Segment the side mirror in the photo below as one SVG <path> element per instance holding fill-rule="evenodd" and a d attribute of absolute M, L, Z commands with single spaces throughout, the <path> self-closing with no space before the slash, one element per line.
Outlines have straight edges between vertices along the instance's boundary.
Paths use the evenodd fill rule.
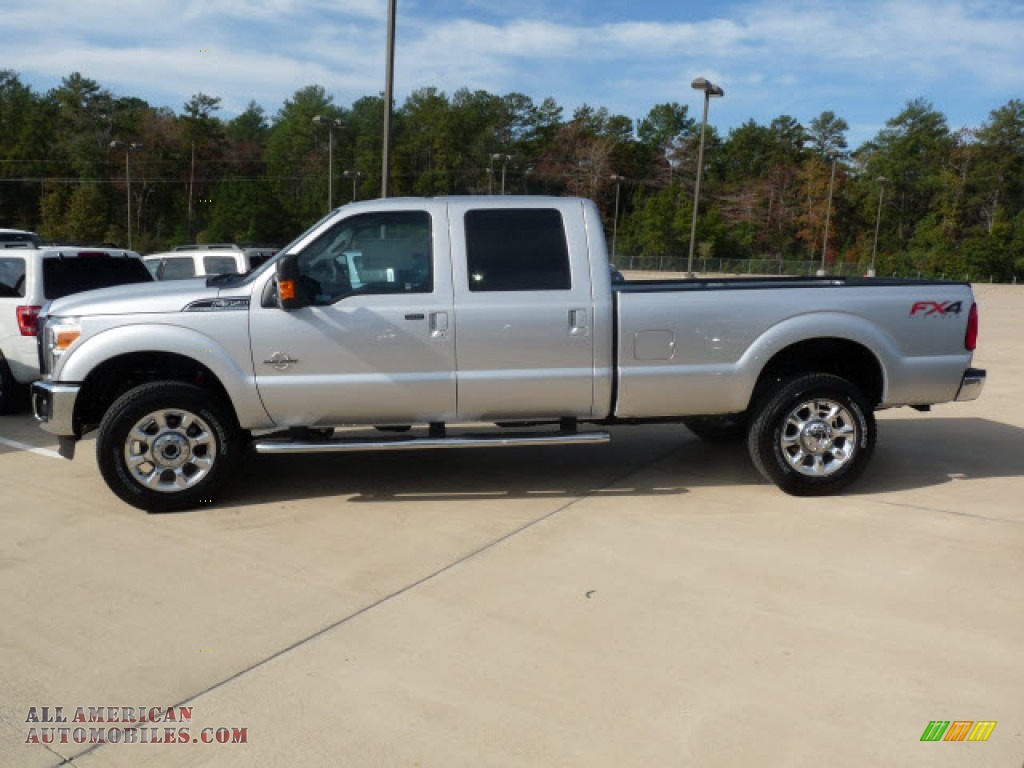
<path fill-rule="evenodd" d="M 290 254 L 277 261 L 276 268 L 278 305 L 285 311 L 293 311 L 308 305 L 300 288 L 300 278 L 297 255 Z"/>

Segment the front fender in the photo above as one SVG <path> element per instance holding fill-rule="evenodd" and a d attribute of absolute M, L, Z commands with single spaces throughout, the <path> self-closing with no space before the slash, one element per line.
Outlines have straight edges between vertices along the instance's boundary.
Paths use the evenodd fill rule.
<path fill-rule="evenodd" d="M 240 424 L 245 430 L 274 427 L 258 396 L 248 343 L 247 315 L 239 312 L 242 334 L 234 349 L 229 349 L 209 335 L 195 329 L 169 324 L 124 325 L 103 330 L 82 340 L 71 348 L 53 378 L 62 382 L 84 382 L 98 366 L 115 358 L 138 353 L 178 355 L 195 361 L 213 373 L 229 395 Z M 217 331 L 220 338 L 240 336 L 236 333 L 225 333 L 223 327 Z M 224 322 L 225 314 L 218 315 Z"/>

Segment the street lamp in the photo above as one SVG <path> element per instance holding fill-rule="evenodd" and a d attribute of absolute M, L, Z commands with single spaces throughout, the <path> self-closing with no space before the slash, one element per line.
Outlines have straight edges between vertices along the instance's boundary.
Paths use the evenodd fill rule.
<path fill-rule="evenodd" d="M 501 194 L 505 195 L 505 180 L 507 163 L 513 159 L 509 154 L 495 153 L 490 156 L 489 173 L 489 194 L 493 194 L 493 183 L 494 171 L 493 164 L 495 160 L 502 160 L 501 175 Z"/>
<path fill-rule="evenodd" d="M 131 202 L 130 179 L 130 153 L 134 151 L 139 151 L 143 149 L 143 144 L 139 143 L 127 143 L 120 141 L 114 140 L 109 143 L 109 149 L 125 149 L 126 171 L 127 205 L 127 231 L 128 249 L 132 250 L 131 219 Z"/>
<path fill-rule="evenodd" d="M 826 267 L 827 247 L 834 182 L 838 153 L 832 153 L 832 162 L 825 221 L 823 241 L 823 247 L 821 267 L 817 274 L 823 277 L 826 273 Z"/>
<path fill-rule="evenodd" d="M 617 224 L 619 211 L 620 183 L 626 180 L 623 176 L 616 174 L 611 174 L 610 179 L 615 182 L 615 200 L 613 224 L 613 238 L 611 260 L 614 264 L 616 252 Z"/>
<path fill-rule="evenodd" d="M 724 97 L 724 90 L 719 86 L 713 84 L 704 78 L 696 78 L 691 82 L 691 87 L 696 90 L 704 91 L 704 107 L 698 157 L 697 171 L 693 205 L 693 211 L 687 273 L 687 277 L 694 277 L 693 264 L 697 218 L 702 172 L 704 146 L 710 97 Z"/>
<path fill-rule="evenodd" d="M 318 115 L 312 118 L 313 123 L 320 125 L 327 125 L 329 130 L 329 150 L 328 173 L 328 213 L 333 209 L 333 137 L 334 129 L 343 127 L 343 122 L 338 119 L 332 118 L 322 115 Z"/>
<path fill-rule="evenodd" d="M 357 180 L 366 176 L 362 171 L 348 170 L 343 172 L 343 177 L 352 179 L 352 201 L 357 200 Z"/>
<path fill-rule="evenodd" d="M 880 222 L 884 189 L 884 186 L 887 180 L 885 176 L 880 176 L 876 179 L 879 184 L 879 195 L 876 219 L 876 223 L 871 260 L 867 275 L 869 277 L 874 277 L 876 273 L 875 268 Z"/>

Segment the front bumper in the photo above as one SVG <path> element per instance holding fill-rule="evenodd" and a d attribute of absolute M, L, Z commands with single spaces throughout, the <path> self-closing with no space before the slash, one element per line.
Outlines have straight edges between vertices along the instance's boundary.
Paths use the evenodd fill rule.
<path fill-rule="evenodd" d="M 76 400 L 81 388 L 79 384 L 64 384 L 45 381 L 37 381 L 32 384 L 31 399 L 34 416 L 44 430 L 59 437 L 78 438 L 74 423 L 74 411 Z"/>
<path fill-rule="evenodd" d="M 987 372 L 982 369 L 970 368 L 964 373 L 960 387 L 955 400 L 959 402 L 975 400 L 980 396 L 985 384 Z"/>

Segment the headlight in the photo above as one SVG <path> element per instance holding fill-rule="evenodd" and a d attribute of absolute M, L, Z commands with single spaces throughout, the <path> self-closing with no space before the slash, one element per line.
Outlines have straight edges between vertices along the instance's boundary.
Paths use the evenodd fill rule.
<path fill-rule="evenodd" d="M 47 320 L 44 331 L 43 343 L 44 353 L 47 358 L 47 371 L 52 372 L 56 361 L 77 341 L 81 334 L 81 327 L 79 318 L 73 317 L 54 317 Z"/>

